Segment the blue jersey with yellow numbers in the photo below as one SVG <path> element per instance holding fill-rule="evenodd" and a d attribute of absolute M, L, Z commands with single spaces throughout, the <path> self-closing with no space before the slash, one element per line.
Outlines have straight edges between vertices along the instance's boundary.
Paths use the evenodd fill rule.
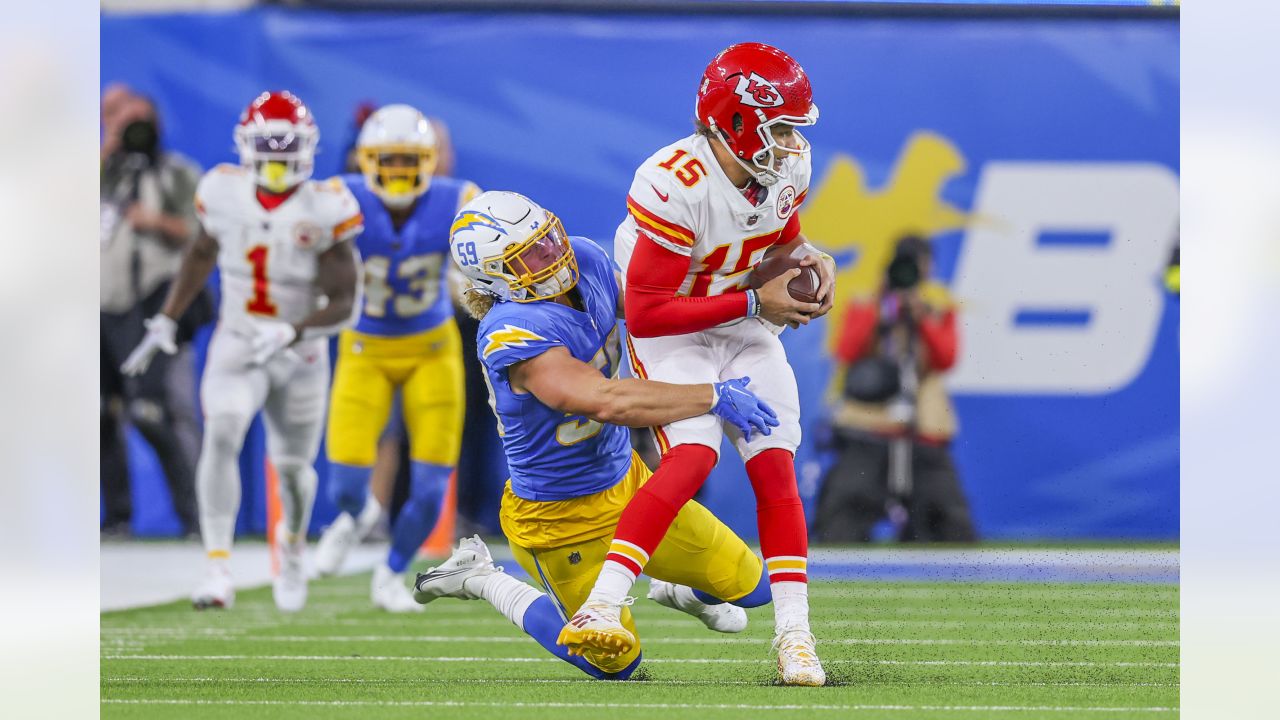
<path fill-rule="evenodd" d="M 364 230 L 355 243 L 360 253 L 364 271 L 364 298 L 360 317 L 354 329 L 358 332 L 382 336 L 400 336 L 425 332 L 452 316 L 452 308 L 443 275 L 444 264 L 448 261 L 450 226 L 459 206 L 462 195 L 471 185 L 463 180 L 434 176 L 427 192 L 418 199 L 408 220 L 397 232 L 388 210 L 361 175 L 346 175 L 342 178 L 357 200 L 365 219 Z"/>
<path fill-rule="evenodd" d="M 607 378 L 618 372 L 620 355 L 616 315 L 619 293 L 612 261 L 603 249 L 587 238 L 570 237 L 581 275 L 577 287 L 585 312 L 548 300 L 529 303 L 497 302 L 479 324 L 477 348 L 491 391 L 491 402 L 497 418 L 511 476 L 512 491 L 520 498 L 538 501 L 562 500 L 596 493 L 617 484 L 627 472 L 632 457 L 628 430 L 622 426 L 598 423 L 582 416 L 571 416 L 544 405 L 530 393 L 515 393 L 508 382 L 507 370 L 511 365 L 537 356 L 555 347 L 564 347 L 574 357 L 597 368 Z"/>

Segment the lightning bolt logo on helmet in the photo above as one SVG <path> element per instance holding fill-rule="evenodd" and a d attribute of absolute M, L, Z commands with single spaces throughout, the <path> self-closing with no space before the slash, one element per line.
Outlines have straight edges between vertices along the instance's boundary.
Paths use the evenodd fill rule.
<path fill-rule="evenodd" d="M 483 213 L 465 210 L 458 215 L 453 224 L 450 231 L 451 236 L 463 230 L 467 230 L 476 227 L 488 228 L 496 231 L 501 234 L 506 235 L 506 231 L 497 220 Z"/>

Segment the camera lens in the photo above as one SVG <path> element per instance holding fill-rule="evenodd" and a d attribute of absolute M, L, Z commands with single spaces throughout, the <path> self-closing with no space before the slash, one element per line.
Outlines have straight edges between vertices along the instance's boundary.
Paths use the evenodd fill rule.
<path fill-rule="evenodd" d="M 124 128 L 121 138 L 122 145 L 126 152 L 154 156 L 158 146 L 158 134 L 155 124 L 146 120 L 139 120 L 131 123 Z"/>
<path fill-rule="evenodd" d="M 910 256 L 901 255 L 894 258 L 887 269 L 887 276 L 889 287 L 895 290 L 903 290 L 911 288 L 918 284 L 921 278 L 920 268 L 915 258 Z"/>

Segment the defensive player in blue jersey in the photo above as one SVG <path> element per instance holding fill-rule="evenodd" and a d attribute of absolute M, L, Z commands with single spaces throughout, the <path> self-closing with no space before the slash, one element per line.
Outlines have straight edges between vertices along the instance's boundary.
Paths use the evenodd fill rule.
<path fill-rule="evenodd" d="M 745 436 L 777 426 L 773 411 L 747 389 L 749 377 L 713 384 L 683 385 L 619 378 L 620 354 L 617 320 L 622 311 L 622 292 L 613 263 L 603 249 L 584 237 L 567 237 L 559 220 L 529 199 L 511 192 L 486 192 L 465 206 L 451 227 L 452 258 L 472 284 L 465 296 L 468 311 L 481 318 L 477 341 L 511 474 L 502 502 L 501 523 L 517 562 L 542 586 L 542 592 L 496 569 L 480 538 L 464 538 L 448 561 L 417 578 L 414 596 L 423 603 L 445 596 L 486 600 L 549 651 L 597 678 L 627 679 L 642 657 L 639 643 L 583 652 L 581 638 L 560 638 L 561 629 L 586 597 L 605 559 L 619 514 L 651 474 L 630 447 L 628 426 L 646 427 L 711 413 Z M 769 585 L 759 558 L 731 530 L 695 501 L 685 505 L 645 569 L 653 579 L 649 598 L 696 616 L 715 631 L 738 632 L 746 627 L 745 608 L 770 602 Z M 635 634 L 631 611 L 623 607 L 620 621 Z"/>
<path fill-rule="evenodd" d="M 374 605 L 393 612 L 419 611 L 402 576 L 436 523 L 460 450 L 464 402 L 464 378 L 460 339 L 444 277 L 450 225 L 459 208 L 480 192 L 472 183 L 432 176 L 438 148 L 433 128 L 421 112 L 407 105 L 388 105 L 369 116 L 356 142 L 362 174 L 343 177 L 365 216 L 365 229 L 356 242 L 363 264 L 364 294 L 361 314 L 355 328 L 342 332 L 330 406 L 327 439 L 330 497 L 342 512 L 322 537 L 317 549 L 316 568 L 322 575 L 337 572 L 350 547 L 361 539 L 378 519 L 381 509 L 368 490 L 378 439 L 386 426 L 397 389 L 401 392 L 403 413 L 410 439 L 410 496 L 394 522 L 388 559 L 374 570 L 371 593 Z"/>

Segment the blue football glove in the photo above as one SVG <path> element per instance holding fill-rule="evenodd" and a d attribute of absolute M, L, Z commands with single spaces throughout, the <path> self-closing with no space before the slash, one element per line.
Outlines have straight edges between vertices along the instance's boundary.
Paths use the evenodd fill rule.
<path fill-rule="evenodd" d="M 771 434 L 771 428 L 779 425 L 776 414 L 768 405 L 747 388 L 750 381 L 750 377 L 744 377 L 713 384 L 714 402 L 710 412 L 737 427 L 745 439 L 750 439 L 753 431 L 767 435 Z"/>

